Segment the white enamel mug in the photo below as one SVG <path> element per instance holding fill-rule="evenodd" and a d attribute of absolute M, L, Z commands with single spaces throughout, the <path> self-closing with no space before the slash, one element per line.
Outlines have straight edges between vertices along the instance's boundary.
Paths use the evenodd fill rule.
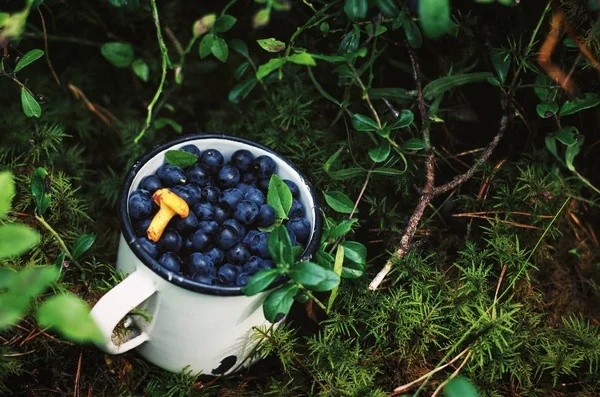
<path fill-rule="evenodd" d="M 296 168 L 288 161 L 264 146 L 239 138 L 222 135 L 189 135 L 157 147 L 135 164 L 127 175 L 119 201 L 119 212 L 121 232 L 116 268 L 128 276 L 102 297 L 92 309 L 91 314 L 101 329 L 104 339 L 97 347 L 110 354 L 120 354 L 135 348 L 140 355 L 157 366 L 173 372 L 179 372 L 185 368 L 195 374 L 219 375 L 232 372 L 252 360 L 247 360 L 256 343 L 252 338 L 253 327 L 269 325 L 263 314 L 262 305 L 268 291 L 249 297 L 245 296 L 238 287 L 230 287 L 201 284 L 165 269 L 136 242 L 136 236 L 128 215 L 128 197 L 138 186 L 143 177 L 155 173 L 159 166 L 163 164 L 165 152 L 189 144 L 195 144 L 202 151 L 210 148 L 219 150 L 227 161 L 235 150 L 246 149 L 257 155 L 270 155 L 277 165 L 276 173 L 283 179 L 289 179 L 298 185 L 300 192 L 300 201 L 312 226 L 310 238 L 301 260 L 308 260 L 318 249 L 322 225 L 322 220 L 312 187 Z M 113 336 L 113 330 L 125 318 L 135 331 L 123 337 Z M 145 310 L 152 318 L 147 321 L 141 316 L 127 316 L 133 308 Z"/>

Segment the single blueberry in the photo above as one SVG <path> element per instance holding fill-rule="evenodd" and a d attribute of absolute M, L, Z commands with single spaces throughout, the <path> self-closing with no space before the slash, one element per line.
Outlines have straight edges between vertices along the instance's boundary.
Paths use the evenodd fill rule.
<path fill-rule="evenodd" d="M 236 219 L 230 219 L 232 218 L 228 219 L 223 222 L 223 226 L 229 225 L 230 226 L 234 227 L 237 231 L 239 236 L 245 236 L 246 234 L 246 230 L 243 224 Z"/>
<path fill-rule="evenodd" d="M 304 243 L 307 241 L 310 235 L 311 227 L 311 223 L 304 217 L 297 217 L 299 218 L 294 218 L 288 221 L 287 226 L 288 231 L 293 232 L 299 242 Z"/>
<path fill-rule="evenodd" d="M 142 189 L 138 189 L 133 192 L 130 196 L 128 200 L 128 208 L 130 217 L 139 220 L 150 217 L 154 211 L 155 207 L 151 194 L 147 191 Z"/>
<path fill-rule="evenodd" d="M 187 177 L 185 173 L 182 168 L 165 163 L 166 164 L 161 165 L 157 171 L 157 174 L 164 186 L 171 187 L 181 184 L 185 183 L 187 181 Z"/>
<path fill-rule="evenodd" d="M 161 265 L 168 270 L 177 273 L 179 272 L 181 268 L 182 262 L 179 256 L 172 252 L 166 252 L 158 260 Z"/>
<path fill-rule="evenodd" d="M 245 244 L 248 246 L 252 245 L 251 244 L 252 239 L 260 232 L 257 230 L 251 229 L 253 230 L 248 231 L 248 232 L 243 239 L 243 244 Z"/>
<path fill-rule="evenodd" d="M 250 184 L 254 184 L 258 179 L 257 175 L 253 172 L 245 172 L 243 175 L 242 173 L 241 182 Z"/>
<path fill-rule="evenodd" d="M 240 240 L 239 235 L 236 229 L 231 226 L 224 226 L 222 230 L 217 234 L 217 238 L 216 242 L 218 247 L 225 250 L 230 248 L 237 244 Z"/>
<path fill-rule="evenodd" d="M 216 233 L 220 230 L 219 226 L 217 222 L 210 220 L 212 221 L 202 221 L 198 223 L 197 229 L 205 232 L 213 236 L 216 236 Z"/>
<path fill-rule="evenodd" d="M 158 255 L 158 247 L 156 243 L 150 240 L 146 237 L 141 237 L 136 240 L 141 246 L 152 258 L 156 258 Z"/>
<path fill-rule="evenodd" d="M 160 179 L 157 175 L 148 175 L 143 178 L 140 182 L 139 188 L 146 190 L 152 195 L 155 191 L 160 189 L 164 187 Z"/>
<path fill-rule="evenodd" d="M 201 202 L 193 206 L 193 210 L 196 214 L 197 217 L 199 221 L 206 221 L 213 220 L 213 205 L 209 203 Z"/>
<path fill-rule="evenodd" d="M 210 179 L 210 171 L 200 164 L 196 164 L 187 170 L 186 174 L 189 182 L 196 183 L 201 187 L 205 187 L 208 183 Z"/>
<path fill-rule="evenodd" d="M 250 246 L 251 249 L 254 254 L 259 256 L 263 259 L 271 259 L 271 255 L 268 249 L 267 242 L 269 233 L 265 232 L 259 232 L 253 239 Z"/>
<path fill-rule="evenodd" d="M 219 203 L 227 205 L 230 209 L 234 209 L 240 201 L 242 201 L 244 195 L 239 189 L 233 188 L 222 191 L 219 197 Z"/>
<path fill-rule="evenodd" d="M 300 202 L 293 198 L 291 207 L 288 213 L 289 218 L 292 219 L 302 217 L 304 216 L 304 210 Z"/>
<path fill-rule="evenodd" d="M 151 218 L 147 218 L 136 223 L 134 227 L 137 236 L 140 237 L 146 237 L 147 235 L 147 230 L 152 220 Z"/>
<path fill-rule="evenodd" d="M 274 269 L 276 265 L 275 265 L 274 261 L 270 260 L 263 260 L 259 265 L 259 270 L 267 270 Z"/>
<path fill-rule="evenodd" d="M 299 188 L 297 184 L 290 180 L 283 180 L 286 185 L 288 186 L 293 197 L 294 198 L 298 198 L 300 193 L 299 190 Z"/>
<path fill-rule="evenodd" d="M 250 256 L 250 252 L 246 246 L 240 243 L 238 243 L 227 251 L 227 258 L 230 263 L 235 264 L 239 264 L 239 265 L 243 264 L 248 260 Z"/>
<path fill-rule="evenodd" d="M 247 285 L 251 275 L 247 273 L 240 273 L 236 278 L 235 285 L 241 287 Z"/>
<path fill-rule="evenodd" d="M 217 275 L 220 282 L 224 284 L 233 284 L 237 276 L 237 269 L 234 265 L 227 263 L 221 266 L 218 271 Z"/>
<path fill-rule="evenodd" d="M 243 194 L 246 194 L 249 190 L 254 189 L 255 189 L 255 185 L 242 182 L 235 186 L 235 187 L 240 190 Z"/>
<path fill-rule="evenodd" d="M 244 195 L 244 200 L 252 201 L 253 202 L 259 207 L 263 204 L 265 203 L 265 196 L 263 192 L 258 189 L 254 188 L 252 188 L 247 191 Z"/>
<path fill-rule="evenodd" d="M 187 272 L 192 275 L 200 273 L 206 275 L 214 274 L 215 270 L 213 261 L 206 255 L 196 252 L 187 257 L 186 260 Z"/>
<path fill-rule="evenodd" d="M 244 149 L 241 149 L 234 152 L 231 157 L 231 163 L 241 171 L 244 172 L 249 170 L 252 165 L 254 159 L 254 155 L 249 151 Z"/>
<path fill-rule="evenodd" d="M 183 242 L 181 252 L 186 254 L 190 254 L 194 252 L 195 252 L 195 250 L 193 246 L 193 242 L 194 234 L 189 235 L 183 239 Z"/>
<path fill-rule="evenodd" d="M 210 285 L 215 285 L 217 280 L 213 275 L 206 275 L 198 273 L 192 276 L 192 280 L 197 282 L 200 283 Z"/>
<path fill-rule="evenodd" d="M 198 184 L 194 183 L 189 183 L 186 185 L 184 185 L 189 194 L 189 205 L 193 205 L 201 201 L 202 199 L 202 189 Z"/>
<path fill-rule="evenodd" d="M 178 253 L 182 246 L 182 239 L 178 232 L 173 229 L 167 228 L 163 233 L 158 243 L 158 249 L 162 252 L 169 252 Z"/>
<path fill-rule="evenodd" d="M 202 193 L 202 200 L 206 201 L 212 204 L 216 204 L 218 201 L 220 194 L 221 193 L 219 188 L 215 186 L 211 185 L 203 188 Z"/>
<path fill-rule="evenodd" d="M 257 188 L 259 188 L 262 192 L 267 193 L 268 191 L 268 187 L 270 182 L 270 178 L 265 178 L 263 179 L 259 179 L 256 184 Z"/>
<path fill-rule="evenodd" d="M 262 259 L 256 256 L 250 256 L 247 261 L 243 266 L 243 271 L 247 273 L 252 275 L 258 272 L 260 269 L 261 262 L 263 261 Z"/>
<path fill-rule="evenodd" d="M 231 165 L 224 165 L 219 172 L 218 177 L 219 185 L 223 188 L 231 188 L 236 186 L 240 181 L 240 172 L 235 166 Z"/>
<path fill-rule="evenodd" d="M 274 160 L 270 157 L 266 155 L 262 155 L 257 157 L 253 162 L 252 167 L 257 174 L 259 178 L 270 178 L 275 171 L 276 167 Z"/>
<path fill-rule="evenodd" d="M 210 234 L 202 230 L 197 230 L 193 235 L 192 240 L 192 244 L 193 248 L 197 251 L 203 251 L 209 248 L 212 244 L 213 240 Z"/>
<path fill-rule="evenodd" d="M 191 210 L 186 218 L 182 218 L 178 215 L 175 216 L 169 224 L 170 226 L 182 235 L 186 235 L 192 233 L 197 228 L 198 224 L 198 220 L 194 212 Z"/>
<path fill-rule="evenodd" d="M 256 219 L 259 213 L 259 208 L 253 201 L 243 200 L 235 207 L 234 218 L 246 225 L 252 224 Z"/>
<path fill-rule="evenodd" d="M 169 188 L 170 191 L 174 193 L 181 198 L 190 206 L 192 205 L 191 200 L 191 196 L 189 191 L 186 187 L 186 185 L 177 185 Z"/>
<path fill-rule="evenodd" d="M 256 218 L 256 222 L 259 227 L 267 227 L 272 225 L 275 221 L 276 216 L 275 211 L 273 207 L 267 204 L 264 204 L 260 206 L 259 212 Z"/>
<path fill-rule="evenodd" d="M 231 209 L 225 204 L 215 204 L 213 207 L 213 220 L 215 220 L 218 224 L 222 224 L 225 220 L 229 219 L 231 215 Z"/>
<path fill-rule="evenodd" d="M 193 154 L 197 157 L 199 158 L 201 156 L 201 152 L 199 148 L 196 145 L 192 144 L 187 144 L 189 145 L 185 145 L 179 148 L 179 150 L 187 152 Z"/>
<path fill-rule="evenodd" d="M 209 257 L 213 262 L 216 266 L 220 265 L 224 262 L 225 256 L 224 252 L 221 249 L 214 247 L 213 248 L 206 252 L 205 251 L 205 255 Z"/>
<path fill-rule="evenodd" d="M 202 154 L 200 158 L 200 163 L 204 165 L 212 174 L 217 174 L 223 165 L 224 160 L 223 156 L 219 150 L 213 149 L 206 149 Z"/>

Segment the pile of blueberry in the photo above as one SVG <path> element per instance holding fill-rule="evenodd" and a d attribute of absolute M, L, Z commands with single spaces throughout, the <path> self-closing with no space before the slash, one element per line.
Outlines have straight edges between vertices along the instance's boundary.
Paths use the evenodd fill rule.
<path fill-rule="evenodd" d="M 182 168 L 166 163 L 160 166 L 155 174 L 144 177 L 139 184 L 139 188 L 131 193 L 128 203 L 129 215 L 141 246 L 166 269 L 198 282 L 211 285 L 244 286 L 250 277 L 261 269 L 272 269 L 275 265 L 267 248 L 268 233 L 258 230 L 274 225 L 276 214 L 274 208 L 265 202 L 270 178 L 276 171 L 276 165 L 271 157 L 264 155 L 256 157 L 248 150 L 236 150 L 227 163 L 219 150 L 209 149 L 202 151 L 195 145 L 187 145 L 178 149 L 194 154 L 199 160 L 191 166 Z M 185 201 L 189 207 L 189 215 L 183 219 L 177 214 L 171 219 L 159 240 L 155 243 L 147 237 L 147 230 L 158 209 L 152 197 L 155 191 L 166 187 Z M 298 186 L 292 181 L 284 180 L 292 194 L 293 200 L 286 225 L 292 244 L 305 247 L 310 235 L 311 226 L 300 203 Z"/>

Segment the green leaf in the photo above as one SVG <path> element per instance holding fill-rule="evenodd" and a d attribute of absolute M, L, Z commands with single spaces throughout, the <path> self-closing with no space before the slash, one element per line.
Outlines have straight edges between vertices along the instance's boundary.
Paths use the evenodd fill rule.
<path fill-rule="evenodd" d="M 422 45 L 422 38 L 421 31 L 416 23 L 409 17 L 405 15 L 402 26 L 404 30 L 405 34 L 410 45 L 414 48 L 420 48 Z"/>
<path fill-rule="evenodd" d="M 15 194 L 15 184 L 13 179 L 13 175 L 9 172 L 0 172 L 0 219 L 4 218 L 11 209 L 12 205 L 12 200 Z"/>
<path fill-rule="evenodd" d="M 48 207 L 51 199 L 51 181 L 46 170 L 42 167 L 38 167 L 34 172 L 31 178 L 31 189 L 32 195 L 36 202 L 36 210 L 39 215 L 43 215 Z"/>
<path fill-rule="evenodd" d="M 304 251 L 304 247 L 303 249 L 302 247 L 297 245 L 292 247 L 293 259 L 294 257 L 294 262 L 299 261 Z"/>
<path fill-rule="evenodd" d="M 245 42 L 239 39 L 233 39 L 229 41 L 229 46 L 235 51 L 247 58 L 249 57 L 249 54 L 247 46 Z"/>
<path fill-rule="evenodd" d="M 574 172 L 576 171 L 573 162 L 576 156 L 579 152 L 584 142 L 584 135 L 577 135 L 577 143 L 573 145 L 567 147 L 565 153 L 565 163 L 567 167 L 570 171 Z"/>
<path fill-rule="evenodd" d="M 358 242 L 352 241 L 346 241 L 342 244 L 344 247 L 344 252 L 345 258 L 355 263 L 363 265 L 366 264 L 367 251 L 366 247 L 362 244 Z"/>
<path fill-rule="evenodd" d="M 359 47 L 360 41 L 360 30 L 358 26 L 354 24 L 353 30 L 346 34 L 342 39 L 339 46 L 339 52 L 343 54 L 351 54 L 356 53 Z"/>
<path fill-rule="evenodd" d="M 563 105 L 560 110 L 559 115 L 561 117 L 569 115 L 574 114 L 582 110 L 594 107 L 600 104 L 600 95 L 592 93 L 588 93 L 582 98 L 576 98 L 570 101 L 566 101 Z"/>
<path fill-rule="evenodd" d="M 433 99 L 440 96 L 451 89 L 465 84 L 484 81 L 494 75 L 488 72 L 478 72 L 476 73 L 471 73 L 451 75 L 440 78 L 429 83 L 423 88 L 423 96 L 427 99 Z"/>
<path fill-rule="evenodd" d="M 400 11 L 394 0 L 377 0 L 377 5 L 378 7 L 384 15 L 391 18 L 395 18 L 399 13 Z"/>
<path fill-rule="evenodd" d="M 32 63 L 36 60 L 40 58 L 44 55 L 44 51 L 43 51 L 39 49 L 33 49 L 26 53 L 17 63 L 14 69 L 14 73 L 16 73 L 23 69 L 25 67 Z"/>
<path fill-rule="evenodd" d="M 345 180 L 353 178 L 364 173 L 365 171 L 364 169 L 356 167 L 352 168 L 349 168 L 336 171 L 332 171 L 328 172 L 329 177 L 330 177 L 335 180 Z"/>
<path fill-rule="evenodd" d="M 419 0 L 419 15 L 421 25 L 426 36 L 432 39 L 437 39 L 454 29 L 454 25 L 450 18 L 450 7 L 449 0 Z"/>
<path fill-rule="evenodd" d="M 260 28 L 267 25 L 269 23 L 270 19 L 270 10 L 267 8 L 265 8 L 260 10 L 254 15 L 253 20 L 253 27 L 256 28 Z"/>
<path fill-rule="evenodd" d="M 207 14 L 200 19 L 195 22 L 193 26 L 193 33 L 195 37 L 199 37 L 207 32 L 212 28 L 216 19 L 216 14 Z"/>
<path fill-rule="evenodd" d="M 234 76 L 236 80 L 240 80 L 243 76 L 246 71 L 250 65 L 251 64 L 247 61 L 242 63 L 235 69 Z"/>
<path fill-rule="evenodd" d="M 326 269 L 313 262 L 304 261 L 306 262 L 298 262 L 293 266 L 290 269 L 288 273 L 293 280 L 312 290 L 319 291 L 329 291 L 338 285 L 340 281 L 340 277 L 334 271 Z"/>
<path fill-rule="evenodd" d="M 237 22 L 236 18 L 230 15 L 222 15 L 216 19 L 213 26 L 216 32 L 221 32 L 221 33 L 229 31 L 235 24 Z"/>
<path fill-rule="evenodd" d="M 417 151 L 426 148 L 426 146 L 423 140 L 419 138 L 410 138 L 401 145 L 402 149 L 409 151 Z"/>
<path fill-rule="evenodd" d="M 322 22 L 320 25 L 320 31 L 325 35 L 329 30 L 329 24 L 326 22 Z"/>
<path fill-rule="evenodd" d="M 35 230 L 23 225 L 15 224 L 6 224 L 1 226 L 0 227 L 0 258 L 12 257 L 20 255 L 38 243 L 40 238 L 39 234 Z"/>
<path fill-rule="evenodd" d="M 369 155 L 372 160 L 379 163 L 385 161 L 389 157 L 391 148 L 390 142 L 386 140 L 387 141 L 383 141 L 377 146 L 368 150 Z"/>
<path fill-rule="evenodd" d="M 354 204 L 348 196 L 342 192 L 338 191 L 332 191 L 328 193 L 324 192 L 324 196 L 327 203 L 331 208 L 337 212 L 351 214 Z M 358 209 L 354 212 L 358 213 Z"/>
<path fill-rule="evenodd" d="M 406 168 L 403 170 L 396 169 L 394 168 L 383 167 L 379 168 L 372 169 L 372 173 L 377 174 L 379 174 L 385 176 L 396 176 L 404 174 L 406 172 Z"/>
<path fill-rule="evenodd" d="M 548 101 L 550 102 L 543 102 L 539 104 L 536 106 L 536 110 L 540 118 L 547 118 L 551 117 L 557 113 L 559 108 L 557 103 L 553 101 Z"/>
<path fill-rule="evenodd" d="M 62 269 L 62 267 L 63 267 L 66 254 L 64 250 L 61 249 L 59 254 L 55 262 L 55 267 L 58 269 Z"/>
<path fill-rule="evenodd" d="M 196 163 L 199 158 L 195 155 L 186 151 L 178 150 L 168 150 L 165 154 L 165 158 L 169 164 L 182 168 L 190 166 Z"/>
<path fill-rule="evenodd" d="M 152 124 L 154 128 L 158 130 L 167 126 L 171 127 L 175 132 L 181 133 L 183 130 L 181 125 L 175 121 L 171 119 L 167 118 L 158 118 Z"/>
<path fill-rule="evenodd" d="M 551 153 L 558 159 L 560 160 L 560 158 L 558 155 L 558 153 L 554 136 L 549 135 L 545 137 L 545 145 L 548 150 Z"/>
<path fill-rule="evenodd" d="M 290 62 L 301 65 L 316 66 L 316 63 L 311 54 L 305 52 L 301 53 L 300 53 L 289 56 L 287 59 Z"/>
<path fill-rule="evenodd" d="M 282 58 L 276 58 L 269 60 L 266 64 L 260 65 L 258 69 L 256 74 L 256 78 L 260 80 L 267 76 L 275 70 L 279 68 L 286 63 L 286 59 Z"/>
<path fill-rule="evenodd" d="M 330 231 L 330 237 L 334 239 L 341 237 L 345 235 L 350 232 L 353 225 L 359 221 L 355 218 L 343 221 L 338 225 Z"/>
<path fill-rule="evenodd" d="M 535 83 L 536 87 L 534 89 L 535 93 L 541 101 L 553 101 L 556 97 L 558 88 L 555 84 L 554 80 L 546 74 L 540 74 L 535 78 Z M 555 87 L 553 88 L 543 88 L 543 86 Z"/>
<path fill-rule="evenodd" d="M 407 104 L 412 103 L 415 97 L 414 91 L 408 91 L 402 88 L 371 88 L 367 91 L 371 100 L 385 98 L 389 100 L 393 100 L 400 104 Z"/>
<path fill-rule="evenodd" d="M 33 266 L 31 267 L 26 267 L 19 272 L 15 272 L 4 286 L 9 292 L 13 292 L 25 299 L 29 299 L 37 296 L 42 293 L 59 278 L 60 272 L 56 267 L 48 266 Z"/>
<path fill-rule="evenodd" d="M 239 101 L 246 98 L 248 94 L 252 91 L 258 82 L 255 76 L 253 76 L 243 81 L 236 85 L 230 92 L 228 96 L 228 101 L 235 103 L 239 103 Z"/>
<path fill-rule="evenodd" d="M 112 65 L 118 68 L 125 68 L 129 67 L 132 63 L 134 59 L 134 51 L 131 45 L 125 43 L 117 42 L 110 42 L 102 45 L 101 52 L 105 59 L 109 61 Z"/>
<path fill-rule="evenodd" d="M 319 250 L 318 250 L 315 256 L 318 264 L 324 268 L 327 269 L 333 270 L 335 265 L 334 257 L 333 256 L 322 249 L 321 249 Z"/>
<path fill-rule="evenodd" d="M 134 72 L 142 81 L 147 82 L 149 77 L 149 68 L 148 66 L 143 59 L 139 58 L 135 60 L 134 60 L 132 64 L 132 69 Z"/>
<path fill-rule="evenodd" d="M 373 37 L 376 37 L 386 32 L 388 28 L 382 25 L 378 24 L 375 25 L 375 29 L 373 32 L 373 28 L 371 23 L 368 23 L 365 28 L 367 32 L 367 33 L 372 34 Z"/>
<path fill-rule="evenodd" d="M 24 113 L 27 117 L 34 117 L 39 118 L 41 115 L 41 108 L 39 104 L 31 94 L 23 86 L 21 89 L 21 98 L 22 106 Z"/>
<path fill-rule="evenodd" d="M 504 83 L 509 69 L 512 58 L 510 52 L 505 49 L 501 48 L 492 49 L 491 56 L 492 63 L 495 69 L 499 79 L 501 83 Z"/>
<path fill-rule="evenodd" d="M 228 48 L 227 44 L 225 40 L 219 37 L 215 37 L 212 44 L 211 49 L 212 54 L 218 59 L 222 62 L 226 62 L 226 61 L 228 57 Z"/>
<path fill-rule="evenodd" d="M 357 113 L 352 115 L 352 123 L 356 131 L 376 131 L 380 129 L 376 121 L 366 116 Z"/>
<path fill-rule="evenodd" d="M 288 213 L 292 204 L 292 195 L 289 188 L 278 175 L 274 174 L 271 177 L 268 187 L 267 196 L 267 204 L 273 207 L 277 218 L 284 219 L 288 219 Z"/>
<path fill-rule="evenodd" d="M 345 261 L 342 270 L 341 277 L 348 279 L 355 279 L 360 277 L 365 273 L 365 269 L 364 265 L 349 261 Z"/>
<path fill-rule="evenodd" d="M 338 245 L 335 258 L 334 267 L 333 271 L 338 277 L 341 276 L 343 266 L 344 254 L 345 250 L 342 245 Z M 332 307 L 334 302 L 337 295 L 339 285 L 332 288 L 330 296 L 328 302 L 327 309 L 327 313 L 329 313 Z"/>
<path fill-rule="evenodd" d="M 294 283 L 288 282 L 270 293 L 263 303 L 263 312 L 266 319 L 272 323 L 281 315 L 287 315 L 294 301 L 294 298 L 298 292 L 298 286 Z"/>
<path fill-rule="evenodd" d="M 267 270 L 262 270 L 258 272 L 249 279 L 247 285 L 242 287 L 241 290 L 245 295 L 250 296 L 254 295 L 266 289 L 276 278 L 280 273 L 279 269 L 271 269 Z"/>
<path fill-rule="evenodd" d="M 284 225 L 280 225 L 270 232 L 267 241 L 267 247 L 274 261 L 277 265 L 281 265 L 286 268 L 294 263 L 294 258 L 291 241 L 287 229 Z"/>
<path fill-rule="evenodd" d="M 565 145 L 569 146 L 574 145 L 577 143 L 576 137 L 579 133 L 578 128 L 571 126 L 565 126 L 554 133 L 554 138 L 558 140 Z"/>
<path fill-rule="evenodd" d="M 285 43 L 274 38 L 267 38 L 265 39 L 261 39 L 257 40 L 257 44 L 258 43 L 260 47 L 269 52 L 279 52 L 285 49 L 286 48 L 286 44 Z"/>
<path fill-rule="evenodd" d="M 18 323 L 22 317 L 24 317 L 26 311 L 30 303 L 30 299 L 26 299 L 17 293 L 0 293 L 0 331 L 5 329 Z"/>
<path fill-rule="evenodd" d="M 366 17 L 368 6 L 367 0 L 345 0 L 344 10 L 348 17 L 353 20 L 358 19 L 363 19 Z"/>
<path fill-rule="evenodd" d="M 391 127 L 392 130 L 395 129 L 405 128 L 409 126 L 413 121 L 414 119 L 414 115 L 411 111 L 407 109 L 403 109 Z"/>
<path fill-rule="evenodd" d="M 199 45 L 199 55 L 201 59 L 203 59 L 212 53 L 212 46 L 215 39 L 215 38 L 214 34 L 210 33 L 204 36 L 201 41 Z"/>
<path fill-rule="evenodd" d="M 103 340 L 101 332 L 98 326 L 89 314 L 90 310 L 86 303 L 71 293 L 64 293 L 53 296 L 45 301 L 39 308 L 37 312 L 37 319 L 41 327 L 51 327 L 55 329 L 66 338 L 72 340 L 79 342 L 99 342 Z"/>
<path fill-rule="evenodd" d="M 478 397 L 479 394 L 476 388 L 470 381 L 465 378 L 461 376 L 457 376 L 457 377 L 451 380 L 443 389 L 444 393 L 446 397 Z"/>
<path fill-rule="evenodd" d="M 73 258 L 77 259 L 87 251 L 90 250 L 89 249 L 95 241 L 96 237 L 94 234 L 85 234 L 80 236 L 78 240 L 75 242 L 71 251 Z"/>

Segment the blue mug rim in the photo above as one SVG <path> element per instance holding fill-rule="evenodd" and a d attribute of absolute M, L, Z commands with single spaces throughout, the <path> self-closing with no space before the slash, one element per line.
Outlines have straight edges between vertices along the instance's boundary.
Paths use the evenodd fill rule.
<path fill-rule="evenodd" d="M 269 148 L 255 142 L 242 138 L 220 134 L 194 134 L 181 137 L 156 146 L 149 152 L 136 161 L 127 174 L 120 193 L 119 202 L 119 218 L 121 231 L 130 249 L 143 264 L 168 282 L 188 290 L 211 295 L 230 296 L 244 295 L 239 287 L 234 287 L 203 284 L 184 277 L 174 277 L 172 272 L 166 269 L 147 253 L 137 241 L 137 237 L 127 211 L 129 191 L 134 179 L 141 168 L 159 153 L 177 144 L 200 139 L 217 139 L 228 140 L 243 143 L 264 150 L 287 164 L 301 177 L 307 186 L 315 207 L 315 225 L 314 232 L 299 260 L 309 260 L 316 252 L 319 246 L 322 233 L 323 221 L 318 201 L 313 186 L 308 180 L 295 166 L 292 162 Z M 288 281 L 288 277 L 279 279 L 269 287 L 274 288 Z"/>

